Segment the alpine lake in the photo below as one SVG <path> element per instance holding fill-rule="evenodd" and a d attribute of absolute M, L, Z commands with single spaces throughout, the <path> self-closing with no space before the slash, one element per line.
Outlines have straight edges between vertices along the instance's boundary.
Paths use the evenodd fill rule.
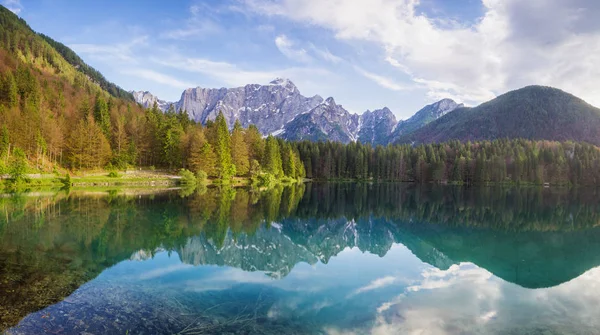
<path fill-rule="evenodd" d="M 263 190 L 215 187 L 192 190 L 126 191 L 64 191 L 0 195 L 0 333 L 10 334 L 592 334 L 600 332 L 600 190 L 593 189 L 522 187 L 470 187 L 384 183 L 309 183 Z"/>

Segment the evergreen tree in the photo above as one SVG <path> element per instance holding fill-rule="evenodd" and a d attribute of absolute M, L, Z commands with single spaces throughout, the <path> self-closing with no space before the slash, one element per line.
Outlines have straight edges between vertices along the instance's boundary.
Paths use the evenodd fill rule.
<path fill-rule="evenodd" d="M 108 105 L 106 101 L 101 94 L 97 94 L 94 109 L 94 118 L 99 127 L 103 130 L 102 131 L 107 138 L 110 138 L 111 134 L 111 123 L 109 109 Z"/>
<path fill-rule="evenodd" d="M 8 107 L 12 108 L 17 106 L 18 100 L 18 92 L 16 82 L 13 73 L 9 69 L 5 74 L 1 83 L 1 93 L 0 95 L 1 99 L 0 101 L 4 102 Z"/>
<path fill-rule="evenodd" d="M 225 118 L 222 112 L 219 113 L 215 121 L 216 130 L 215 151 L 217 158 L 217 169 L 218 177 L 224 180 L 227 180 L 231 178 L 233 174 L 233 169 L 231 154 L 231 150 L 230 135 Z"/>
<path fill-rule="evenodd" d="M 237 176 L 244 176 L 248 174 L 250 166 L 248 145 L 245 140 L 245 136 L 244 131 L 241 125 L 237 119 L 232 132 L 231 139 L 231 151 L 232 161 L 236 168 Z"/>
<path fill-rule="evenodd" d="M 265 147 L 265 151 L 263 159 L 263 166 L 266 172 L 270 173 L 276 177 L 279 178 L 283 176 L 282 157 L 281 159 L 280 148 L 277 140 L 271 135 L 267 137 Z"/>

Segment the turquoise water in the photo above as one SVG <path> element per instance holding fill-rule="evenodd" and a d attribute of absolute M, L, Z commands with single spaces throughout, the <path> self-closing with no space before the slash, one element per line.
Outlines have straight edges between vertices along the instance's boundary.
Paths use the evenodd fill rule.
<path fill-rule="evenodd" d="M 434 186 L 420 187 L 398 184 L 309 184 L 260 192 L 243 189 L 205 189 L 192 192 L 167 191 L 154 194 L 85 193 L 27 194 L 0 198 L 0 325 L 9 334 L 372 334 L 594 334 L 600 326 L 600 208 L 596 190 L 517 188 L 467 188 Z"/>

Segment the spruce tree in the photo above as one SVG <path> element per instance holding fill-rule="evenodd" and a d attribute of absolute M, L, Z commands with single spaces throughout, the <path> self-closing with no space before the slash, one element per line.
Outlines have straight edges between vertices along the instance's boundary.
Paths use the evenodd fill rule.
<path fill-rule="evenodd" d="M 276 177 L 279 178 L 283 176 L 282 160 L 279 146 L 278 142 L 274 137 L 269 135 L 266 140 L 264 157 L 263 162 L 263 166 L 266 172 L 270 173 Z"/>
<path fill-rule="evenodd" d="M 236 120 L 231 137 L 231 151 L 232 161 L 236 168 L 236 173 L 240 176 L 244 176 L 248 174 L 250 165 L 248 145 L 245 141 L 245 135 L 242 126 L 238 120 Z"/>
<path fill-rule="evenodd" d="M 217 169 L 218 177 L 224 180 L 228 180 L 232 177 L 233 167 L 231 157 L 231 149 L 230 136 L 226 120 L 222 112 L 219 113 L 215 121 L 216 129 L 216 142 L 215 151 L 217 158 Z"/>

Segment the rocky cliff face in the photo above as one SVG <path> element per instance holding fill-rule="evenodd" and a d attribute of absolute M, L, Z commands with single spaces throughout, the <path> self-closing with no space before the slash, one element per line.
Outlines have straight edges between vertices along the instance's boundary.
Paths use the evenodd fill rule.
<path fill-rule="evenodd" d="M 323 99 L 319 96 L 304 97 L 293 83 L 286 79 L 277 79 L 266 85 L 251 84 L 243 87 L 214 89 L 196 88 L 184 90 L 180 100 L 174 104 L 177 110 L 185 110 L 197 122 L 205 123 L 209 120 L 214 120 L 220 111 L 224 114 L 229 126 L 232 127 L 237 118 L 245 128 L 254 123 L 263 134 L 270 134 L 282 130 L 283 126 L 299 114 L 306 112 L 321 103 Z"/>

